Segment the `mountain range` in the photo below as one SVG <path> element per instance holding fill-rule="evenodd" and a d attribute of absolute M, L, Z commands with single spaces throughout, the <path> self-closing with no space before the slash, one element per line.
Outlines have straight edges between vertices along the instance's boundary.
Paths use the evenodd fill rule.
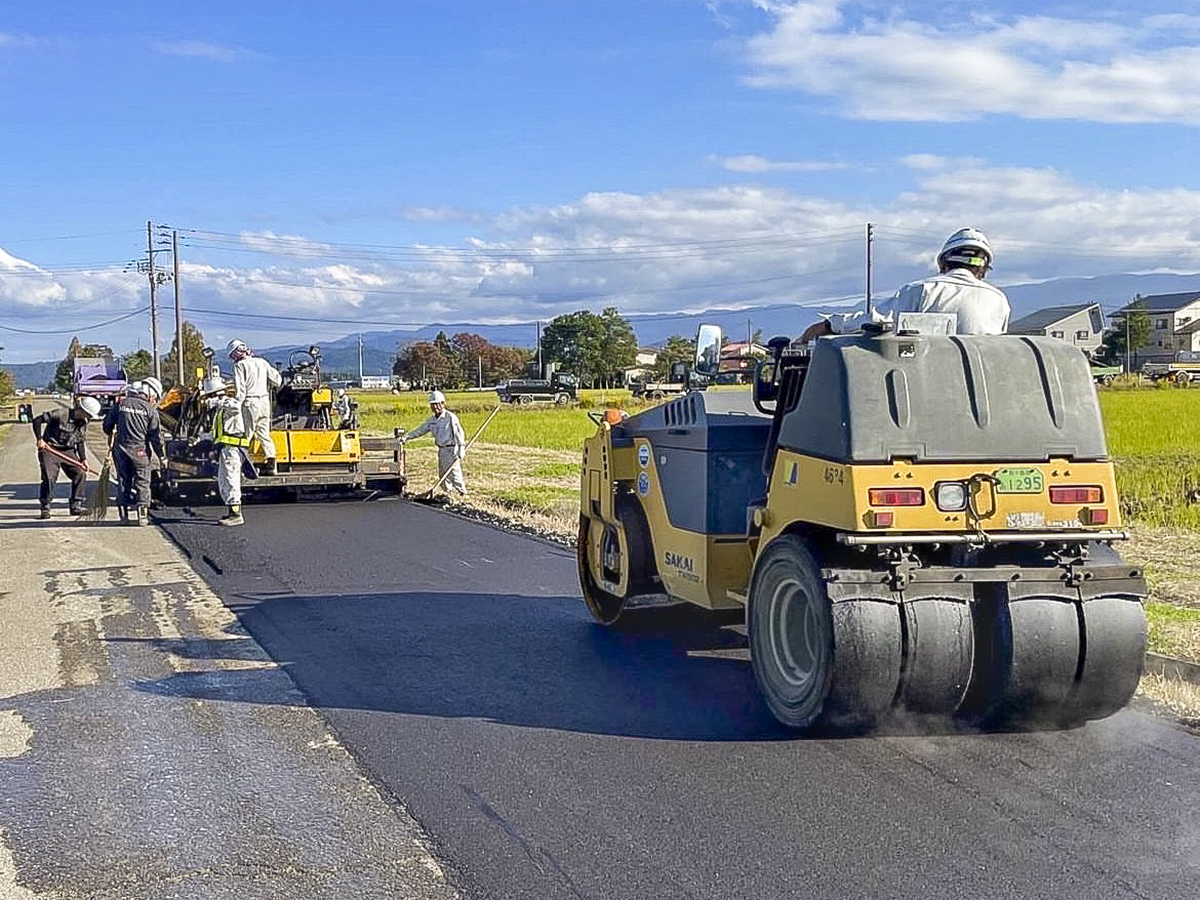
<path fill-rule="evenodd" d="M 352 333 L 329 341 L 313 341 L 322 351 L 322 369 L 327 373 L 343 373 L 352 377 L 359 373 L 359 340 L 362 344 L 362 375 L 388 375 L 398 348 L 408 342 L 433 340 L 440 331 L 449 336 L 464 332 L 477 334 L 496 345 L 535 348 L 538 338 L 535 324 L 492 325 L 469 323 L 443 323 L 412 330 L 380 330 Z M 1010 285 L 1004 288 L 1012 307 L 1012 321 L 1044 308 L 1098 302 L 1107 316 L 1138 296 L 1195 291 L 1200 296 L 1200 275 L 1123 274 L 1082 278 L 1056 279 L 1038 283 Z M 701 322 L 716 323 L 735 340 L 759 330 L 764 338 L 779 334 L 796 335 L 817 318 L 819 311 L 838 311 L 834 306 L 815 303 L 804 305 L 784 304 L 736 309 L 712 309 L 691 313 L 638 314 L 627 316 L 642 347 L 658 346 L 674 335 L 692 336 Z M 51 382 L 58 361 L 5 365 L 13 374 L 18 388 L 41 388 Z M 285 362 L 295 345 L 256 348 L 257 354 L 275 362 Z"/>

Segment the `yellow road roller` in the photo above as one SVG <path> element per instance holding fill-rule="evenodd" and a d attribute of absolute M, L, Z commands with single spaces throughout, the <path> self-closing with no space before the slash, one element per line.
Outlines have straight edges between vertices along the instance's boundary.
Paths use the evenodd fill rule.
<path fill-rule="evenodd" d="M 1128 703 L 1142 674 L 1146 641 L 1145 582 L 1140 568 L 1123 562 L 1113 546 L 1126 538 L 1096 392 L 1085 355 L 1053 337 L 927 335 L 878 324 L 861 333 L 820 338 L 810 349 L 776 337 L 749 390 L 696 390 L 633 416 L 607 410 L 584 445 L 577 557 L 582 593 L 592 617 L 604 625 L 616 624 L 632 598 L 655 593 L 710 609 L 743 607 L 754 677 L 771 714 L 786 727 L 868 728 L 900 712 L 986 722 L 1011 721 L 1071 726 L 1110 715 Z M 717 376 L 721 330 L 705 325 L 698 335 L 695 371 L 701 378 Z"/>

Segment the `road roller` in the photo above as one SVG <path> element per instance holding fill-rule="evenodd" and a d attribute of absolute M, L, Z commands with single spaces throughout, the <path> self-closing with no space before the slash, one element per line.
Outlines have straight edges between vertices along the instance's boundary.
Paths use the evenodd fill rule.
<path fill-rule="evenodd" d="M 598 430 L 584 443 L 577 556 L 583 599 L 596 622 L 614 627 L 650 594 L 711 609 L 743 609 L 754 680 L 771 714 L 787 728 L 869 729 L 902 713 L 982 723 L 1016 722 L 1068 728 L 1111 715 L 1130 701 L 1143 670 L 1147 634 L 1144 575 L 1115 549 L 1127 538 L 1095 388 L 1085 354 L 1057 338 L 928 334 L 884 324 L 798 346 L 785 337 L 773 339 L 749 389 L 697 389 L 633 416 L 614 410 L 592 413 Z M 719 380 L 721 329 L 706 324 L 699 329 L 693 372 L 700 379 Z"/>

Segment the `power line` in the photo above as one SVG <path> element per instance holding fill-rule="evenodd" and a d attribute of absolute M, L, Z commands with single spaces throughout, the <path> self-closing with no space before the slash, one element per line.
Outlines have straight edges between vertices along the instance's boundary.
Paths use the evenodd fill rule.
<path fill-rule="evenodd" d="M 82 331 L 87 331 L 105 327 L 149 311 L 149 305 L 106 321 L 94 324 L 66 329 L 50 330 L 34 330 L 22 329 L 0 324 L 0 329 L 21 334 L 44 335 L 71 334 Z"/>

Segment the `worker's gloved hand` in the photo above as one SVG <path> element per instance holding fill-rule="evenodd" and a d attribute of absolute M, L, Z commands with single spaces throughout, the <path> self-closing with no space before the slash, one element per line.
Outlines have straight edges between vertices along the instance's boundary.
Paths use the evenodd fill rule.
<path fill-rule="evenodd" d="M 44 439 L 39 438 L 36 442 L 36 446 L 38 450 L 45 449 L 48 445 Z"/>
<path fill-rule="evenodd" d="M 466 457 L 466 447 L 459 449 L 458 454 L 457 452 L 457 457 L 459 461 L 465 461 Z"/>

